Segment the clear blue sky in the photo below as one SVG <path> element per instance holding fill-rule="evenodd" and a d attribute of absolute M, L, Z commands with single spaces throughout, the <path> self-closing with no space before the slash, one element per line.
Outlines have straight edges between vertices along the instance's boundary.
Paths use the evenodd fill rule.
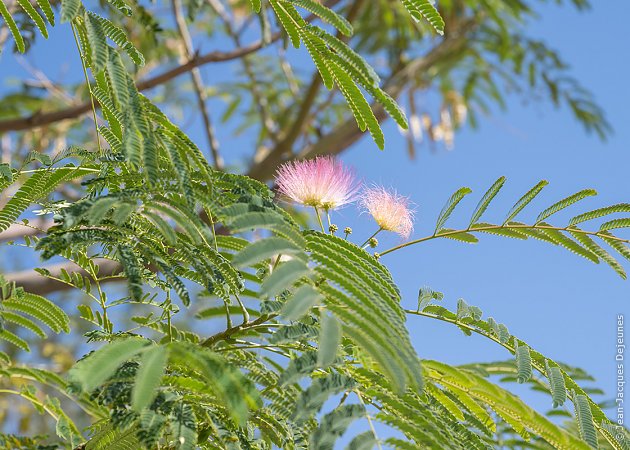
<path fill-rule="evenodd" d="M 457 134 L 455 150 L 432 153 L 425 146 L 415 161 L 408 161 L 405 143 L 392 123 L 386 126 L 386 150 L 381 152 L 366 138 L 342 156 L 365 180 L 382 183 L 410 196 L 417 205 L 416 238 L 430 234 L 440 209 L 451 193 L 461 186 L 470 186 L 474 192 L 453 216 L 452 225 L 464 224 L 485 189 L 502 174 L 509 180 L 486 218 L 499 221 L 518 197 L 543 177 L 551 182 L 537 201 L 526 210 L 522 218 L 533 219 L 540 210 L 564 196 L 590 186 L 601 194 L 553 220 L 569 218 L 572 212 L 630 200 L 630 129 L 627 125 L 630 94 L 626 81 L 630 70 L 628 20 L 630 5 L 620 0 L 596 3 L 592 11 L 582 14 L 550 4 L 539 9 L 543 19 L 532 25 L 532 31 L 558 50 L 573 68 L 573 74 L 595 93 L 597 101 L 604 107 L 615 133 L 606 144 L 586 135 L 567 110 L 556 110 L 548 103 L 524 105 L 518 97 L 510 98 L 508 110 L 481 120 L 480 130 L 464 129 Z M 460 297 L 507 325 L 511 332 L 548 357 L 584 368 L 597 378 L 597 385 L 610 394 L 614 393 L 616 372 L 615 353 L 616 314 L 628 312 L 630 281 L 623 281 L 606 265 L 597 266 L 560 248 L 535 241 L 524 242 L 482 235 L 480 243 L 474 246 L 447 240 L 426 243 L 383 257 L 403 291 L 405 306 L 414 307 L 418 288 L 425 285 L 445 293 L 445 305 L 452 309 Z M 509 358 L 508 352 L 481 337 L 467 337 L 454 327 L 422 318 L 410 318 L 408 323 L 419 355 L 456 364 Z M 29 58 L 49 68 L 52 58 L 60 57 L 51 75 L 59 75 L 66 63 L 71 73 L 77 73 L 77 59 L 67 35 L 55 32 L 50 44 L 39 45 Z M 372 233 L 374 227 L 366 215 L 357 218 L 355 209 L 350 208 L 340 211 L 334 220 L 340 227 L 352 225 L 358 240 Z M 5 53 L 0 60 L 1 78 L 25 76 L 13 57 Z M 527 393 L 527 401 L 544 410 L 551 404 L 549 398 Z M 223 151 L 239 155 L 238 146 L 223 140 Z M 194 127 L 187 129 L 202 146 L 203 138 Z M 382 236 L 382 249 L 398 241 Z"/>
<path fill-rule="evenodd" d="M 558 199 L 584 188 L 595 188 L 600 194 L 553 220 L 565 219 L 572 212 L 630 200 L 630 129 L 628 125 L 630 97 L 627 80 L 629 36 L 625 18 L 630 11 L 628 3 L 615 1 L 606 3 L 596 2 L 592 11 L 582 14 L 550 5 L 540 9 L 543 19 L 532 27 L 533 32 L 558 49 L 581 81 L 595 93 L 596 99 L 604 108 L 615 132 L 607 144 L 585 134 L 567 110 L 556 111 L 550 104 L 523 105 L 520 99 L 513 98 L 506 113 L 500 112 L 482 122 L 480 131 L 465 129 L 457 135 L 455 150 L 434 154 L 427 150 L 413 162 L 407 160 L 405 144 L 392 126 L 388 127 L 386 152 L 380 154 L 365 140 L 343 156 L 367 179 L 379 181 L 411 196 L 417 207 L 417 238 L 431 233 L 437 216 L 448 196 L 460 186 L 470 186 L 474 192 L 459 208 L 462 215 L 454 214 L 452 225 L 464 223 L 487 187 L 502 174 L 509 180 L 489 212 L 488 219 L 501 220 L 519 196 L 542 178 L 551 183 L 522 217 L 533 220 L 537 213 Z M 405 304 L 413 305 L 420 286 L 426 285 L 445 293 L 445 304 L 452 309 L 460 297 L 507 325 L 511 332 L 548 357 L 584 368 L 597 378 L 597 384 L 611 396 L 616 388 L 615 339 L 617 314 L 627 312 L 630 298 L 630 282 L 622 280 L 605 265 L 595 265 L 562 249 L 539 242 L 481 236 L 480 244 L 470 245 L 446 240 L 429 242 L 383 257 L 403 291 Z M 504 359 L 509 356 L 503 349 L 481 337 L 468 337 L 452 326 L 421 318 L 409 318 L 414 343 L 421 356 L 456 363 Z M 537 407 L 546 408 L 551 404 L 547 397 L 527 396 Z"/>

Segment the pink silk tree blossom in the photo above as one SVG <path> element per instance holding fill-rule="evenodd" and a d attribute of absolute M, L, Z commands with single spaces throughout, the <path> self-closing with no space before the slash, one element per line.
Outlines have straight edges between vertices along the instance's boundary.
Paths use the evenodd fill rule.
<path fill-rule="evenodd" d="M 395 190 L 388 190 L 380 186 L 377 186 L 366 189 L 362 195 L 361 202 L 362 206 L 371 214 L 381 230 L 391 231 L 397 233 L 402 237 L 406 239 L 410 236 L 413 230 L 413 212 L 410 207 L 410 203 L 409 198 L 398 194 Z"/>
<path fill-rule="evenodd" d="M 353 171 L 331 156 L 322 156 L 309 160 L 287 162 L 278 169 L 275 180 L 279 191 L 282 195 L 295 202 L 303 205 L 332 210 L 354 201 L 360 185 L 357 181 Z"/>

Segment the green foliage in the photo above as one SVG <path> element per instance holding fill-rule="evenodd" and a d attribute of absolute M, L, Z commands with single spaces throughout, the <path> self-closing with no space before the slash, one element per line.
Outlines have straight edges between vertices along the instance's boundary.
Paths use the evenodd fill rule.
<path fill-rule="evenodd" d="M 310 25 L 300 16 L 295 6 L 303 8 L 322 18 L 348 37 L 352 34 L 352 27 L 346 19 L 325 6 L 313 0 L 270 0 L 270 4 L 280 24 L 287 34 L 294 47 L 299 48 L 301 43 L 304 43 L 326 87 L 331 90 L 335 84 L 343 95 L 361 131 L 368 130 L 379 148 L 384 148 L 384 137 L 379 123 L 370 105 L 361 91 L 360 86 L 375 99 L 402 128 L 407 128 L 407 121 L 402 111 L 391 97 L 378 86 L 380 79 L 364 59 L 350 48 L 345 42 L 318 27 Z M 404 2 L 412 15 L 423 15 L 439 32 L 443 31 L 444 24 L 439 14 L 428 0 L 423 0 L 418 2 Z M 260 2 L 255 2 L 251 4 L 255 11 L 260 11 Z"/>
<path fill-rule="evenodd" d="M 319 339 L 319 345 L 317 361 L 318 367 L 326 368 L 333 363 L 335 359 L 341 339 L 342 331 L 340 322 L 333 316 L 323 315 L 321 321 L 321 329 Z"/>
<path fill-rule="evenodd" d="M 81 177 L 94 171 L 95 170 L 89 167 L 77 167 L 70 164 L 66 166 L 57 168 L 45 168 L 40 170 L 36 170 L 20 187 L 7 203 L 0 210 L 0 231 L 4 231 L 33 203 L 47 196 L 60 184 L 72 179 Z"/>
<path fill-rule="evenodd" d="M 406 311 L 410 314 L 416 314 L 454 324 L 467 334 L 475 333 L 486 337 L 498 343 L 515 355 L 516 363 L 514 370 L 515 380 L 522 383 L 532 379 L 532 370 L 535 369 L 548 380 L 548 386 L 543 386 L 551 393 L 553 408 L 563 405 L 568 397 L 572 400 L 576 408 L 576 419 L 584 429 L 579 436 L 590 445 L 597 440 L 597 433 L 614 448 L 621 448 L 621 441 L 607 431 L 605 424 L 612 425 L 612 421 L 608 419 L 602 410 L 576 382 L 577 377 L 572 378 L 567 367 L 552 360 L 535 351 L 524 342 L 509 333 L 504 325 L 499 324 L 493 319 L 482 320 L 480 310 L 477 318 L 469 315 L 456 314 L 442 307 L 434 305 L 428 305 L 421 311 Z M 500 416 L 511 424 L 507 417 Z M 555 443 L 548 441 L 557 448 Z M 458 313 L 460 308 L 458 301 Z M 535 428 L 537 433 L 541 432 Z"/>
<path fill-rule="evenodd" d="M 43 328 L 42 324 L 55 333 L 70 332 L 69 323 L 70 319 L 62 309 L 49 300 L 41 296 L 27 292 L 0 277 L 0 338 L 26 351 L 31 351 L 28 342 L 5 327 L 5 323 L 14 325 L 18 328 L 26 329 L 43 339 L 48 337 Z"/>
<path fill-rule="evenodd" d="M 443 20 L 433 3 L 429 0 L 401 0 L 405 7 L 414 18 L 418 21 L 422 20 L 423 18 L 427 20 L 439 34 L 443 34 L 445 25 Z"/>
<path fill-rule="evenodd" d="M 90 392 L 100 385 L 106 380 L 112 376 L 122 363 L 130 359 L 137 354 L 149 344 L 141 339 L 125 339 L 110 343 L 101 349 L 79 363 L 74 367 L 70 375 L 71 382 L 77 390 L 84 392 Z"/>
<path fill-rule="evenodd" d="M 518 372 L 518 383 L 524 383 L 530 379 L 532 375 L 532 368 L 531 357 L 529 347 L 525 346 L 518 346 L 518 342 L 515 340 L 515 351 L 516 361 Z"/>
<path fill-rule="evenodd" d="M 34 367 L 13 348 L 0 355 L 1 394 L 18 396 L 55 421 L 55 435 L 29 438 L 0 434 L 0 443 L 23 449 L 50 444 L 64 448 L 107 449 L 271 449 L 332 449 L 354 421 L 366 419 L 396 431 L 396 437 L 383 441 L 371 430 L 352 437 L 347 449 L 367 449 L 383 445 L 398 448 L 488 449 L 498 446 L 580 449 L 597 446 L 598 438 L 616 449 L 622 448 L 602 410 L 576 382 L 581 374 L 538 353 L 491 318 L 482 321 L 482 310 L 459 299 L 455 313 L 431 304 L 444 296 L 425 287 L 419 291 L 417 311 L 404 311 L 400 292 L 387 268 L 374 256 L 345 238 L 301 228 L 290 213 L 280 208 L 268 186 L 245 176 L 229 174 L 210 167 L 201 151 L 161 110 L 139 92 L 123 61 L 123 52 L 139 67 L 157 51 L 136 40 L 130 25 L 150 23 L 150 13 L 137 4 L 113 0 L 96 11 L 87 10 L 79 0 L 61 0 L 61 19 L 75 31 L 84 65 L 91 70 L 92 81 L 86 90 L 101 109 L 96 128 L 100 140 L 87 150 L 73 146 L 52 159 L 35 151 L 19 170 L 0 164 L 0 190 L 16 185 L 0 212 L 0 232 L 5 231 L 36 203 L 54 216 L 55 224 L 44 237 L 24 241 L 44 258 L 63 257 L 75 263 L 82 272 L 38 270 L 42 276 L 74 288 L 82 295 L 77 317 L 70 318 L 66 307 L 2 281 L 0 303 L 0 338 L 23 351 L 47 338 L 46 332 L 85 332 L 89 351 L 97 341 L 99 346 L 73 365 L 67 374 Z M 375 69 L 339 36 L 350 36 L 354 30 L 348 19 L 316 0 L 252 0 L 250 4 L 266 28 L 267 12 L 273 12 L 292 45 L 306 47 L 327 89 L 338 88 L 362 131 L 368 130 L 379 147 L 384 146 L 380 106 L 404 129 L 405 113 L 383 88 Z M 501 225 L 479 222 L 505 183 L 503 176 L 481 198 L 466 229 L 443 228 L 471 189 L 463 188 L 453 194 L 439 215 L 434 235 L 422 240 L 444 237 L 474 244 L 478 232 L 525 240 L 531 237 L 566 248 L 595 262 L 604 261 L 625 278 L 625 270 L 595 239 L 599 239 L 630 260 L 628 242 L 610 231 L 628 227 L 628 219 L 606 216 L 630 212 L 626 203 L 576 215 L 565 228 L 545 223 L 546 218 L 596 193 L 585 189 L 547 207 L 532 225 L 513 221 L 538 195 L 547 182 L 539 183 L 518 200 Z M 421 361 L 411 343 L 405 313 L 450 322 L 467 334 L 478 333 L 502 345 L 516 357 L 512 362 L 455 367 L 436 361 Z M 501 386 L 514 380 L 549 392 L 555 409 L 570 399 L 574 403 L 577 428 L 554 423 Z M 405 0 L 386 6 L 408 11 L 415 20 L 426 21 L 441 35 L 446 24 L 429 0 Z M 32 3 L 20 0 L 16 4 L 45 38 L 55 19 L 51 5 L 45 0 Z M 29 46 L 12 12 L 0 2 L 0 12 L 21 53 Z M 60 185 L 80 178 L 80 198 L 66 203 L 50 196 Z M 337 30 L 334 34 L 310 23 L 300 14 L 304 9 Z M 127 281 L 127 293 L 106 290 L 102 284 L 114 278 Z M 118 263 L 123 270 L 104 275 L 95 258 Z M 577 224 L 606 217 L 598 231 L 581 230 Z M 82 432 L 72 420 L 75 415 L 91 426 Z M 410 31 L 401 20 L 398 39 L 406 40 Z M 108 11 L 134 18 L 118 21 L 106 17 Z M 588 105 L 575 104 L 576 114 L 587 114 Z M 360 48 L 371 45 L 369 36 L 357 39 Z M 498 383 L 488 380 L 489 375 L 502 375 Z M 367 93 L 381 106 L 369 105 Z M 584 120 L 596 124 L 596 113 Z"/>
<path fill-rule="evenodd" d="M 443 208 L 439 215 L 436 223 L 435 232 L 436 234 L 441 230 L 448 219 L 461 200 L 467 195 L 473 191 L 470 188 L 464 187 L 455 192 L 449 199 Z"/>
<path fill-rule="evenodd" d="M 134 388 L 131 401 L 132 407 L 136 412 L 140 412 L 145 408 L 150 406 L 157 394 L 157 390 L 160 386 L 165 367 L 168 357 L 168 351 L 160 346 L 156 346 L 142 355 L 140 362 L 140 367 L 137 372 L 134 382 Z"/>
<path fill-rule="evenodd" d="M 593 421 L 593 417 L 587 396 L 574 394 L 573 398 L 576 418 L 582 439 L 588 443 L 590 447 L 597 449 L 598 447 L 597 433 Z"/>
<path fill-rule="evenodd" d="M 322 297 L 311 285 L 302 285 L 296 289 L 291 296 L 287 299 L 280 312 L 281 315 L 288 320 L 296 320 L 302 318 L 311 308 L 320 303 Z"/>
<path fill-rule="evenodd" d="M 30 20 L 36 27 L 42 36 L 47 39 L 48 37 L 48 24 L 54 27 L 55 23 L 54 14 L 51 5 L 48 0 L 38 0 L 37 3 L 42 13 L 37 10 L 32 3 L 26 0 L 17 0 L 17 3 Z M 13 16 L 16 12 L 11 12 L 4 0 L 0 1 L 0 14 L 8 28 L 14 40 L 17 51 L 21 53 L 25 53 L 27 49 L 27 42 L 23 36 L 17 23 Z"/>
<path fill-rule="evenodd" d="M 553 366 L 546 362 L 546 369 L 547 367 L 546 375 L 549 381 L 553 403 L 552 404 L 553 407 L 556 408 L 563 405 L 566 400 L 567 396 L 567 392 L 565 384 L 564 377 L 561 370 L 558 366 Z"/>

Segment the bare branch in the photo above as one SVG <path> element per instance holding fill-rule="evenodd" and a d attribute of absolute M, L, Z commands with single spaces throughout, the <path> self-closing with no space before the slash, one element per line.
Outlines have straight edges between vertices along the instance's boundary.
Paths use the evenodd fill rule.
<path fill-rule="evenodd" d="M 214 51 L 202 55 L 196 54 L 185 63 L 146 80 L 138 82 L 136 86 L 139 91 L 144 91 L 163 84 L 195 68 L 211 63 L 217 63 L 235 60 L 256 52 L 266 46 L 279 40 L 282 36 L 282 32 L 275 32 L 267 43 L 262 39 L 254 42 L 244 47 L 240 47 L 230 51 Z M 27 117 L 22 117 L 0 121 L 0 134 L 10 131 L 17 131 L 30 129 L 65 120 L 76 118 L 90 111 L 91 107 L 89 101 L 66 109 L 46 113 L 37 112 Z M 326 3 L 329 7 L 337 4 L 341 0 L 330 0 Z M 316 16 L 311 14 L 305 20 L 310 23 L 315 20 Z"/>
<path fill-rule="evenodd" d="M 252 177 L 263 181 L 270 178 L 280 164 L 288 160 L 310 158 L 320 155 L 334 155 L 340 153 L 352 145 L 364 136 L 353 117 L 348 120 L 320 139 L 315 143 L 303 149 L 299 154 L 295 155 L 287 149 L 280 153 L 270 152 L 265 159 L 251 168 L 247 174 Z M 473 30 L 476 24 L 475 20 L 471 19 L 469 23 L 464 24 L 457 33 L 452 33 L 438 44 L 423 57 L 415 59 L 402 66 L 396 71 L 385 85 L 384 88 L 393 98 L 397 98 L 417 73 L 423 73 L 445 56 L 457 52 L 465 45 L 469 32 Z M 373 102 L 372 108 L 377 119 L 380 124 L 389 117 L 381 105 Z"/>
<path fill-rule="evenodd" d="M 294 144 L 301 134 L 309 117 L 312 106 L 314 104 L 322 84 L 322 78 L 316 70 L 303 98 L 300 103 L 298 112 L 296 118 L 283 138 L 269 153 L 262 162 L 266 165 L 277 167 L 287 155 L 291 155 Z M 352 22 L 357 15 L 364 0 L 357 0 L 352 3 L 347 14 L 347 21 Z M 255 170 L 248 173 L 251 177 L 263 180 L 266 178 L 258 175 Z M 349 39 L 338 31 L 336 35 L 341 41 L 346 41 Z"/>
<path fill-rule="evenodd" d="M 25 291 L 36 294 L 43 295 L 62 290 L 71 288 L 66 284 L 44 276 L 33 270 L 26 270 L 22 271 L 3 275 L 8 282 L 15 282 L 18 287 L 22 287 Z M 118 262 L 106 259 L 94 259 L 94 261 L 99 267 L 99 282 L 102 283 L 110 281 L 125 281 L 121 278 L 108 278 L 121 272 L 123 268 Z M 88 273 L 74 263 L 67 262 L 52 265 L 45 267 L 52 277 L 59 278 L 64 270 L 70 273 L 76 272 L 84 276 L 89 277 Z"/>
<path fill-rule="evenodd" d="M 190 71 L 193 85 L 204 124 L 204 129 L 213 160 L 214 168 L 221 169 L 223 166 L 223 162 L 218 150 L 218 142 L 216 138 L 208 109 L 206 105 L 207 96 L 200 69 L 197 66 Z M 182 9 L 181 0 L 172 0 L 172 8 L 180 38 L 182 42 L 184 59 L 189 59 L 194 56 L 193 43 L 187 24 L 181 10 Z"/>
<path fill-rule="evenodd" d="M 19 223 L 9 226 L 9 228 L 2 232 L 0 232 L 0 242 L 16 240 L 28 236 L 35 236 L 43 233 L 55 223 L 52 220 L 44 218 L 37 218 L 39 219 L 30 220 L 28 225 L 26 225 Z"/>
<path fill-rule="evenodd" d="M 243 57 L 243 56 L 260 50 L 265 44 L 261 39 L 245 47 L 238 48 L 228 52 L 216 51 L 201 55 L 196 54 L 185 63 L 180 65 L 161 74 L 137 83 L 137 87 L 139 91 L 147 90 L 165 83 L 180 75 L 188 72 L 195 68 L 206 64 L 230 61 Z M 29 129 L 46 125 L 53 123 L 78 117 L 90 111 L 91 105 L 89 101 L 66 109 L 46 113 L 38 112 L 30 116 L 4 120 L 0 121 L 0 133 L 11 131 L 17 131 Z M 272 42 L 276 41 L 281 37 L 281 33 L 275 33 L 272 37 Z"/>

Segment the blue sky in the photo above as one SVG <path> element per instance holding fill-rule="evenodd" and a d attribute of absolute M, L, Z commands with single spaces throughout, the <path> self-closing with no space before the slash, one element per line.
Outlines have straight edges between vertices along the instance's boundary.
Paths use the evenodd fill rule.
<path fill-rule="evenodd" d="M 541 20 L 531 25 L 531 31 L 559 50 L 583 84 L 594 92 L 598 103 L 603 106 L 615 132 L 606 144 L 586 134 L 566 109 L 556 110 L 548 103 L 524 104 L 520 98 L 510 97 L 507 110 L 481 120 L 480 130 L 462 129 L 456 136 L 455 150 L 432 152 L 424 146 L 414 162 L 408 160 L 405 142 L 390 122 L 385 128 L 387 147 L 382 153 L 366 138 L 342 156 L 364 179 L 396 188 L 402 194 L 409 195 L 417 206 L 416 238 L 431 234 L 438 213 L 451 193 L 461 186 L 470 186 L 475 193 L 465 199 L 451 219 L 453 227 L 466 222 L 482 193 L 501 175 L 507 176 L 508 182 L 488 212 L 487 220 L 501 220 L 519 196 L 542 178 L 551 182 L 535 202 L 525 210 L 521 219 L 532 220 L 539 211 L 559 199 L 584 188 L 595 188 L 600 194 L 551 221 L 560 224 L 573 213 L 629 200 L 630 128 L 627 124 L 630 93 L 627 85 L 629 32 L 627 26 L 630 4 L 617 0 L 596 3 L 592 11 L 582 14 L 550 4 L 540 8 Z M 405 306 L 414 307 L 419 286 L 427 286 L 445 293 L 445 305 L 452 309 L 460 297 L 507 325 L 511 332 L 548 357 L 584 368 L 597 378 L 596 384 L 612 396 L 615 388 L 616 371 L 615 354 L 616 315 L 627 311 L 630 286 L 605 265 L 597 265 L 559 248 L 535 241 L 524 242 L 483 235 L 478 245 L 438 240 L 411 247 L 383 258 L 403 292 Z M 482 337 L 466 337 L 455 327 L 420 317 L 408 319 L 413 341 L 421 357 L 442 360 L 453 364 L 508 359 L 508 352 Z M 51 76 L 56 77 L 66 69 L 76 75 L 78 58 L 65 31 L 52 33 L 51 43 L 39 46 L 29 58 L 45 68 L 57 57 Z M 351 225 L 359 242 L 375 230 L 369 218 L 350 207 L 335 214 L 334 221 L 341 227 Z M 0 72 L 7 88 L 5 77 L 21 77 L 25 74 L 10 54 L 0 56 Z M 550 398 L 526 393 L 528 402 L 544 410 L 550 405 Z M 381 249 L 396 243 L 397 238 L 380 235 Z M 194 126 L 188 130 L 199 144 L 205 143 Z M 226 152 L 235 147 L 224 139 L 223 147 Z"/>
<path fill-rule="evenodd" d="M 582 14 L 550 5 L 540 9 L 542 20 L 532 25 L 532 32 L 557 48 L 573 69 L 573 73 L 594 93 L 599 104 L 604 107 L 615 134 L 605 143 L 585 134 L 567 110 L 556 110 L 548 103 L 525 105 L 516 97 L 508 102 L 508 110 L 481 121 L 481 130 L 464 129 L 456 137 L 455 150 L 432 153 L 426 150 L 414 161 L 407 160 L 405 144 L 391 125 L 388 129 L 386 150 L 381 154 L 365 140 L 343 156 L 368 180 L 378 181 L 412 197 L 417 206 L 416 238 L 431 234 L 436 218 L 449 195 L 461 186 L 469 186 L 475 192 L 464 200 L 452 218 L 452 225 L 465 224 L 480 197 L 496 178 L 504 174 L 509 180 L 489 210 L 487 219 L 501 220 L 516 200 L 540 179 L 547 179 L 551 183 L 523 214 L 522 219 L 533 220 L 542 209 L 563 197 L 584 188 L 595 188 L 600 194 L 553 220 L 559 224 L 573 213 L 629 200 L 630 194 L 628 172 L 630 165 L 630 129 L 627 124 L 630 93 L 627 87 L 628 59 L 628 32 L 623 17 L 630 9 L 626 2 L 596 3 L 592 11 Z M 480 307 L 486 315 L 506 324 L 511 332 L 548 357 L 584 368 L 597 378 L 597 385 L 612 395 L 616 386 L 615 339 L 617 314 L 627 312 L 630 286 L 605 265 L 596 265 L 562 249 L 539 242 L 481 236 L 480 244 L 470 245 L 446 240 L 428 242 L 382 257 L 402 289 L 406 304 L 413 305 L 418 287 L 426 285 L 445 293 L 445 305 L 454 308 L 458 297 Z M 411 318 L 408 323 L 420 356 L 455 363 L 504 359 L 510 355 L 482 337 L 466 337 L 455 327 L 421 318 Z M 541 409 L 549 406 L 548 398 L 528 395 L 528 399 Z"/>

